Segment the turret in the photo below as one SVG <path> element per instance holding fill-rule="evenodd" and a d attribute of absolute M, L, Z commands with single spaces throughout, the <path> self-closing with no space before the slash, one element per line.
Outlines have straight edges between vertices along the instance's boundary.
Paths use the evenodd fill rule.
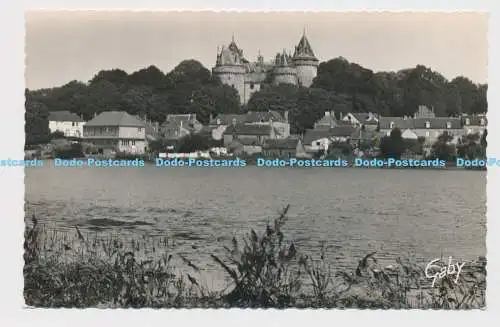
<path fill-rule="evenodd" d="M 275 67 L 272 73 L 274 78 L 273 81 L 275 85 L 282 84 L 288 84 L 297 85 L 297 69 L 293 66 L 292 61 L 289 55 L 288 55 L 284 49 L 283 52 L 276 55 Z"/>
<path fill-rule="evenodd" d="M 237 90 L 240 97 L 240 103 L 244 104 L 244 84 L 246 69 L 244 64 L 245 60 L 243 56 L 243 51 L 239 49 L 234 40 L 234 35 L 233 39 L 228 47 L 222 47 L 221 51 L 217 55 L 216 64 L 212 71 L 213 75 L 217 76 L 223 84 L 231 86 Z"/>
<path fill-rule="evenodd" d="M 299 84 L 308 88 L 312 83 L 317 74 L 317 69 L 319 62 L 314 53 L 306 36 L 304 28 L 303 35 L 298 44 L 295 48 L 295 51 L 292 59 L 297 71 L 297 76 Z"/>

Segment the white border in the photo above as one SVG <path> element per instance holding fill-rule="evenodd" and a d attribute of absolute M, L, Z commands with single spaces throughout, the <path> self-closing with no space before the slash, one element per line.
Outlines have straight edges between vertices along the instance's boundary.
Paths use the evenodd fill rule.
<path fill-rule="evenodd" d="M 197 326 L 209 325 L 226 326 L 242 325 L 257 326 L 294 325 L 301 326 L 313 324 L 341 325 L 354 325 L 370 319 L 373 324 L 418 326 L 487 324 L 492 313 L 497 308 L 499 301 L 493 296 L 500 294 L 498 280 L 495 274 L 500 269 L 498 263 L 498 231 L 499 203 L 497 193 L 500 176 L 499 169 L 489 169 L 488 174 L 488 234 L 487 238 L 488 252 L 488 309 L 484 311 L 455 312 L 435 311 L 331 310 L 182 310 L 57 310 L 23 309 L 22 245 L 24 196 L 24 173 L 22 169 L 0 168 L 0 207 L 2 211 L 0 234 L 2 273 L 0 278 L 1 316 L 2 325 L 9 326 L 27 325 L 46 326 L 127 326 L 162 325 L 178 326 L 187 324 Z M 327 10 L 334 11 L 362 10 L 393 11 L 413 10 L 424 11 L 477 11 L 490 12 L 489 93 L 489 119 L 488 156 L 500 156 L 498 137 L 500 109 L 499 50 L 498 36 L 500 11 L 496 0 L 451 0 L 447 1 L 425 0 L 386 1 L 324 0 L 253 1 L 221 0 L 217 1 L 187 0 L 177 2 L 166 0 L 124 0 L 116 1 L 116 7 L 102 0 L 72 1 L 65 0 L 41 1 L 31 0 L 23 7 L 16 1 L 3 1 L 0 11 L 0 85 L 2 118 L 0 122 L 1 158 L 21 158 L 23 154 L 24 132 L 24 8 L 69 9 L 97 8 L 108 9 L 130 8 L 139 9 L 164 9 L 219 10 L 230 9 L 242 11 L 296 11 L 300 10 L 315 11 Z"/>

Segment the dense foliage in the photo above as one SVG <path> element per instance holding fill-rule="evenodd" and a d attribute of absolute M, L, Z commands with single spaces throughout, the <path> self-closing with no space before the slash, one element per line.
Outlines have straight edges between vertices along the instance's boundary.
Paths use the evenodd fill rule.
<path fill-rule="evenodd" d="M 102 111 L 121 110 L 144 116 L 155 121 L 163 122 L 168 114 L 196 113 L 201 123 L 207 123 L 210 116 L 222 113 L 238 113 L 243 110 L 265 111 L 271 109 L 281 111 L 288 110 L 293 132 L 300 133 L 309 128 L 327 111 L 333 110 L 338 113 L 374 111 L 386 116 L 401 116 L 413 114 L 421 103 L 434 108 L 438 116 L 446 116 L 461 113 L 487 112 L 486 85 L 479 85 L 464 77 L 457 77 L 449 81 L 437 72 L 421 65 L 396 72 L 375 72 L 341 58 L 336 58 L 319 64 L 318 74 L 310 88 L 301 88 L 290 85 L 266 85 L 252 96 L 245 108 L 241 108 L 237 91 L 233 88 L 222 84 L 210 71 L 195 60 L 186 60 L 166 74 L 153 65 L 130 74 L 118 69 L 99 71 L 89 82 L 72 81 L 62 86 L 48 89 L 26 90 L 26 121 L 27 143 L 43 143 L 48 136 L 47 116 L 49 111 L 69 110 L 88 120 Z"/>

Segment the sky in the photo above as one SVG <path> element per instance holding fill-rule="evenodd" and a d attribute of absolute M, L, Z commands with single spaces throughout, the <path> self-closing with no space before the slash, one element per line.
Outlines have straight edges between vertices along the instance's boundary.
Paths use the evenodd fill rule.
<path fill-rule="evenodd" d="M 248 60 L 255 61 L 259 51 L 267 62 L 284 49 L 292 52 L 304 30 L 318 59 L 324 61 L 340 56 L 374 71 L 396 71 L 421 64 L 439 72 L 449 79 L 462 75 L 478 83 L 487 83 L 488 45 L 488 15 L 483 13 L 371 13 L 363 12 L 341 13 L 337 12 L 307 13 L 247 13 L 104 11 L 29 11 L 25 13 L 26 27 L 26 88 L 33 89 L 60 86 L 74 80 L 88 82 L 99 70 L 119 68 L 129 73 L 154 65 L 166 73 L 184 59 L 198 59 L 208 70 L 214 66 L 218 47 L 230 44 L 232 35 Z"/>

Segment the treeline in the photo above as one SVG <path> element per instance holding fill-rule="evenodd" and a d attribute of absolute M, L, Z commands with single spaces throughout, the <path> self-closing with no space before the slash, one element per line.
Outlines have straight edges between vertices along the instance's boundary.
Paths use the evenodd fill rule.
<path fill-rule="evenodd" d="M 153 65 L 130 74 L 118 69 L 99 71 L 89 82 L 72 81 L 62 86 L 48 89 L 26 90 L 26 131 L 28 144 L 43 142 L 49 136 L 47 116 L 49 111 L 69 110 L 87 120 L 104 111 L 121 110 L 162 123 L 168 114 L 196 113 L 201 123 L 208 123 L 210 115 L 225 113 L 237 113 L 247 110 L 261 111 L 271 109 L 281 111 L 289 110 L 293 133 L 300 133 L 309 128 L 327 111 L 334 110 L 338 113 L 357 112 L 376 112 L 386 116 L 401 116 L 413 114 L 421 103 L 434 108 L 437 116 L 446 116 L 462 113 L 487 112 L 486 94 L 487 85 L 476 84 L 462 76 L 449 81 L 440 74 L 422 66 L 395 72 L 375 72 L 341 58 L 336 58 L 320 64 L 318 74 L 310 88 L 302 88 L 290 85 L 265 85 L 252 96 L 247 106 L 241 108 L 237 91 L 233 88 L 222 84 L 198 61 L 186 60 L 166 74 Z"/>

